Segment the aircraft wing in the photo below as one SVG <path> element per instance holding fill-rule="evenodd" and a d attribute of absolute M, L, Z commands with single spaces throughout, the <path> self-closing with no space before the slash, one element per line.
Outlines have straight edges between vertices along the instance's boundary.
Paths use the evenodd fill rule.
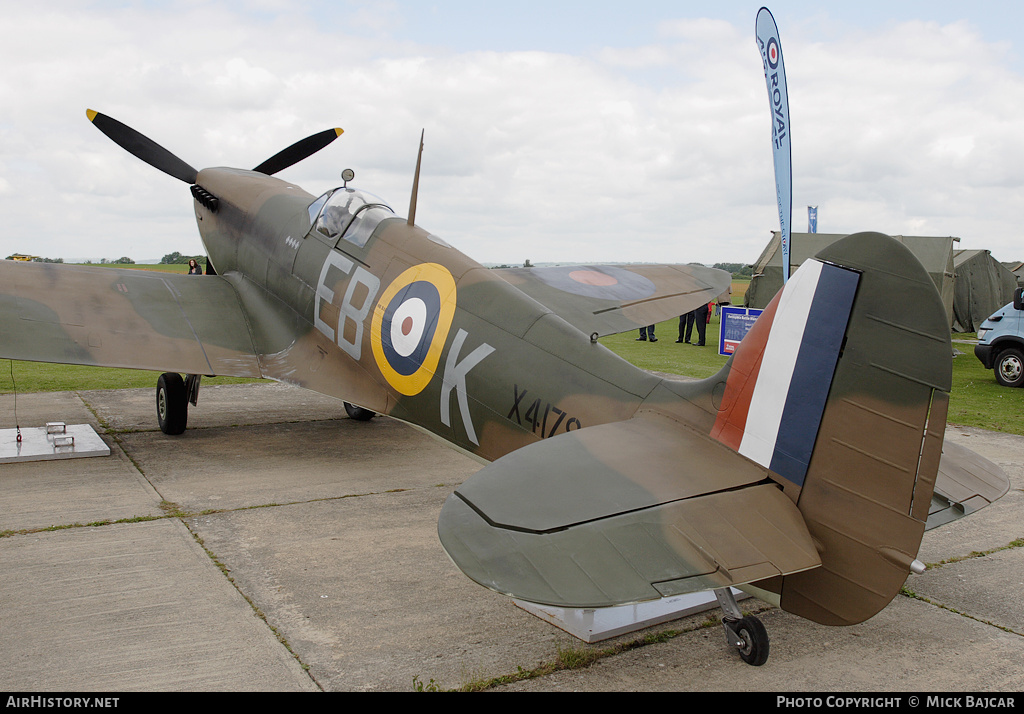
<path fill-rule="evenodd" d="M 817 567 L 821 562 L 796 505 L 776 486 L 765 482 L 765 469 L 669 418 L 649 412 L 627 421 L 579 430 L 517 450 L 483 468 L 456 490 L 443 507 L 438 526 L 440 540 L 450 556 L 469 577 L 491 589 L 533 602 L 562 607 L 601 607 L 742 584 Z"/>
<path fill-rule="evenodd" d="M 0 261 L 0 357 L 22 360 L 225 376 L 262 377 L 247 316 L 232 282 L 221 276 L 191 276 L 139 270 Z"/>
<path fill-rule="evenodd" d="M 731 274 L 721 270 L 693 265 L 633 265 L 613 266 L 575 265 L 570 266 L 500 269 L 496 271 L 501 277 L 585 333 L 603 336 L 636 329 L 684 314 L 729 292 L 731 284 Z"/>

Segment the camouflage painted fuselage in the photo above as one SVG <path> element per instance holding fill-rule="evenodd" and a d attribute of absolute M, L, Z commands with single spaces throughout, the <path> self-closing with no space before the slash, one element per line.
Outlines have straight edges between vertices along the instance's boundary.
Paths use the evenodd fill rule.
<path fill-rule="evenodd" d="M 314 197 L 295 186 L 271 177 L 232 169 L 207 169 L 199 173 L 198 183 L 220 200 L 215 213 L 196 201 L 197 222 L 212 264 L 251 303 L 265 304 L 255 337 L 264 375 L 307 387 L 420 426 L 482 459 L 491 460 L 537 440 L 590 426 L 629 418 L 663 381 L 629 364 L 499 276 L 427 232 L 371 204 L 355 215 L 342 234 L 329 235 L 316 228 L 317 214 L 310 215 Z"/>

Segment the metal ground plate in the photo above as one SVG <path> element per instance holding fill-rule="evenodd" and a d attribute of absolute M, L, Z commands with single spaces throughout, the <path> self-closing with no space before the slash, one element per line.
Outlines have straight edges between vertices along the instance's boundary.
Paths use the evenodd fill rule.
<path fill-rule="evenodd" d="M 17 441 L 18 429 L 0 429 L 0 463 L 79 458 L 95 456 L 109 456 L 110 449 L 90 425 L 86 424 L 65 425 L 63 433 L 48 433 L 48 427 L 33 427 L 21 428 L 22 442 Z"/>

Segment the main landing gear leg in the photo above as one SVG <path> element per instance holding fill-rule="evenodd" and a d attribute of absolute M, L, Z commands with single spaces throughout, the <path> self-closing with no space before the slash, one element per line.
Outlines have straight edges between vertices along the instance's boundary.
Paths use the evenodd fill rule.
<path fill-rule="evenodd" d="M 197 406 L 198 394 L 202 375 L 194 374 L 187 374 L 185 380 L 185 385 L 187 401 L 194 406 Z"/>
<path fill-rule="evenodd" d="M 763 665 L 769 657 L 769 639 L 766 629 L 759 619 L 753 616 L 743 616 L 730 587 L 713 590 L 723 611 L 723 625 L 728 645 L 737 649 L 743 661 L 753 666 Z"/>

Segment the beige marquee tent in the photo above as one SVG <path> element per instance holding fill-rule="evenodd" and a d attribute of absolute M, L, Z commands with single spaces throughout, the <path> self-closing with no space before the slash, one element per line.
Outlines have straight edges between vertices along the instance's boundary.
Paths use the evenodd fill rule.
<path fill-rule="evenodd" d="M 953 325 L 954 279 L 953 245 L 961 239 L 956 237 L 900 236 L 892 236 L 903 243 L 921 262 L 932 278 Z M 764 309 L 782 286 L 782 258 L 780 232 L 774 231 L 771 239 L 754 266 L 752 281 L 746 292 L 745 307 Z M 806 260 L 827 246 L 842 238 L 848 234 L 796 233 L 791 236 L 790 260 L 792 273 Z"/>

